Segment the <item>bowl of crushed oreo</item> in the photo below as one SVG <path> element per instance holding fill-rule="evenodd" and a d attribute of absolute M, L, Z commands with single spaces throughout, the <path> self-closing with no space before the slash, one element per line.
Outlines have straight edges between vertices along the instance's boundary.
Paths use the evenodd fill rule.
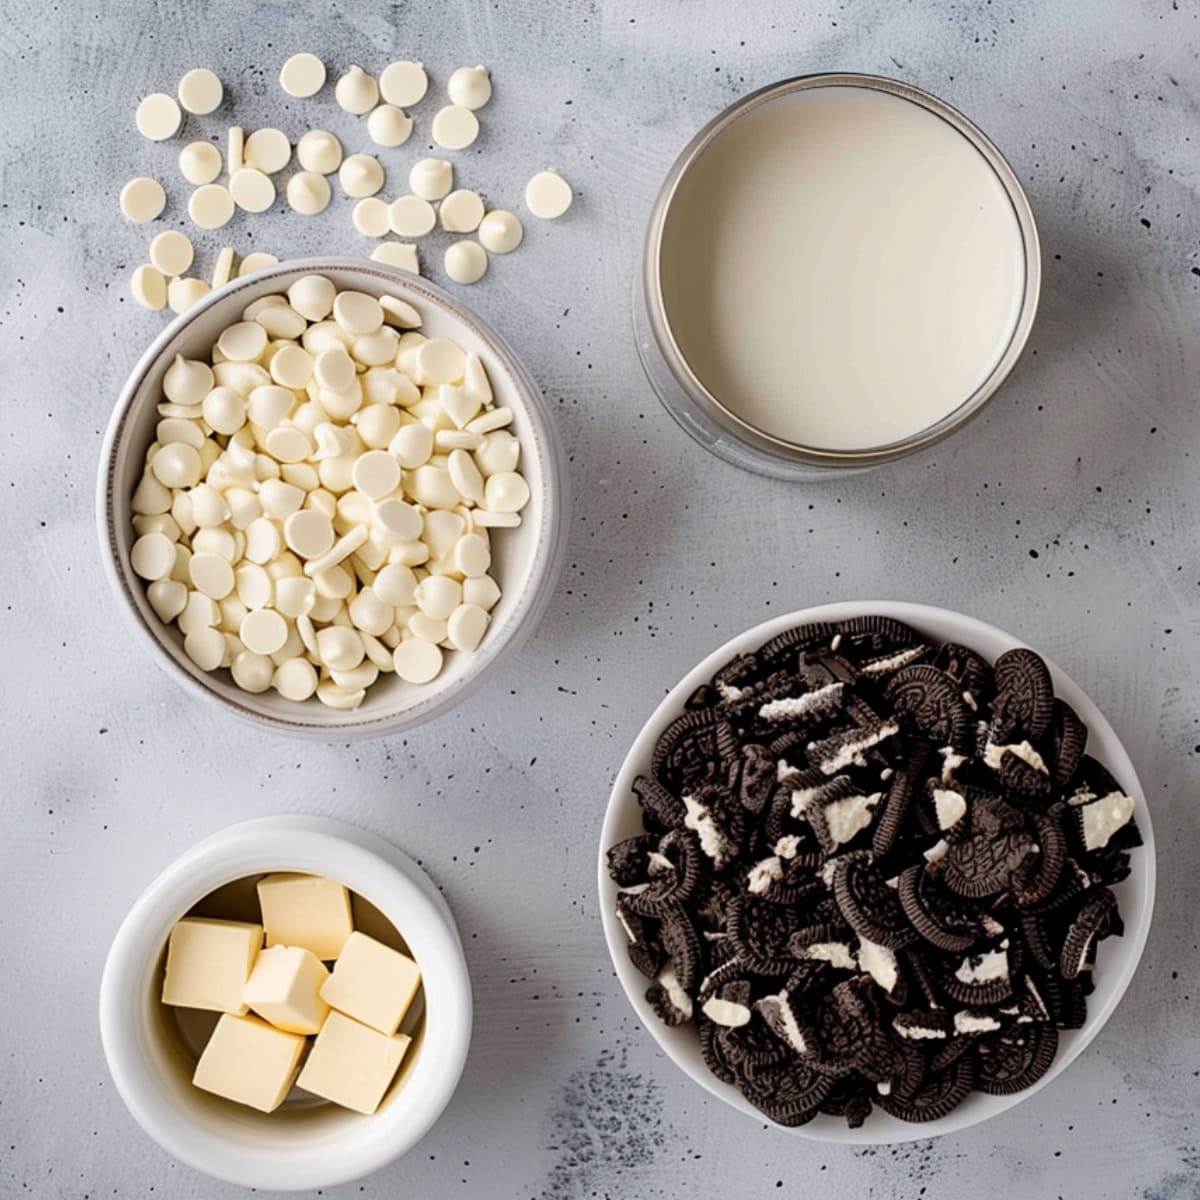
<path fill-rule="evenodd" d="M 1051 1081 L 1081 1053 L 1113 1012 L 1136 970 L 1152 917 L 1156 864 L 1150 817 L 1130 759 L 1098 707 L 1056 665 L 998 628 L 954 612 L 915 604 L 854 602 L 822 606 L 773 619 L 733 639 L 696 666 L 666 697 L 635 741 L 613 787 L 600 847 L 600 897 L 606 937 L 618 977 L 640 1018 L 671 1059 L 710 1093 L 764 1122 L 827 1141 L 882 1145 L 954 1132 L 1002 1113 Z"/>

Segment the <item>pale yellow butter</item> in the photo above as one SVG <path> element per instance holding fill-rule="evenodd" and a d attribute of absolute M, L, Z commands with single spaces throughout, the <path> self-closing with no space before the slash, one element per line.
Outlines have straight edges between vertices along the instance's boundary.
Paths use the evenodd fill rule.
<path fill-rule="evenodd" d="M 163 1004 L 242 1015 L 248 1011 L 243 999 L 243 990 L 263 942 L 263 927 L 257 924 L 201 918 L 184 918 L 176 923 L 169 937 L 166 968 L 162 993 Z"/>
<path fill-rule="evenodd" d="M 366 1115 L 371 1115 L 376 1111 L 410 1045 L 411 1038 L 401 1034 L 386 1035 L 334 1010 L 329 1015 L 316 1039 L 297 1081 L 298 1086 L 311 1093 Z"/>
<path fill-rule="evenodd" d="M 292 873 L 269 874 L 258 882 L 257 888 L 268 947 L 279 946 L 301 947 L 310 950 L 319 960 L 336 960 L 353 929 L 350 899 L 346 888 L 338 882 L 320 876 Z"/>
<path fill-rule="evenodd" d="M 243 991 L 243 1001 L 250 1009 L 279 1029 L 298 1034 L 314 1034 L 318 1032 L 330 1009 L 320 996 L 320 987 L 330 977 L 327 968 L 310 950 L 295 946 L 274 946 L 260 952 Z"/>
<path fill-rule="evenodd" d="M 228 1014 L 221 1017 L 197 1064 L 193 1079 L 194 1086 L 267 1113 L 279 1108 L 295 1080 L 306 1041 L 304 1036 L 277 1029 L 255 1016 L 235 1016 Z"/>
<path fill-rule="evenodd" d="M 418 966 L 412 959 L 357 930 L 347 939 L 332 973 L 321 987 L 321 998 L 333 1008 L 387 1035 L 395 1034 L 419 987 L 421 978 Z"/>

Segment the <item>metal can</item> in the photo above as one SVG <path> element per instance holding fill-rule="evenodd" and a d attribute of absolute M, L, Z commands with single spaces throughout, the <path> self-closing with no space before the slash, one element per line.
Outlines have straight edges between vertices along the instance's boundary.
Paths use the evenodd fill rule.
<path fill-rule="evenodd" d="M 895 460 L 938 442 L 975 416 L 1011 373 L 1028 339 L 1036 311 L 1040 286 L 1040 246 L 1032 210 L 1017 176 L 995 145 L 969 120 L 943 100 L 910 85 L 879 76 L 840 73 L 810 75 L 779 82 L 753 92 L 720 113 L 697 134 L 676 159 L 655 201 L 646 237 L 640 277 L 635 290 L 635 323 L 639 352 L 645 371 L 663 404 L 686 432 L 721 458 L 761 474 L 794 479 L 825 478 Z M 1024 284 L 1013 284 L 1012 319 L 981 372 L 982 377 L 936 419 L 918 429 L 879 444 L 828 447 L 802 444 L 745 418 L 730 395 L 718 395 L 705 383 L 679 341 L 664 280 L 664 235 L 675 217 L 681 191 L 686 189 L 704 158 L 721 139 L 736 138 L 749 126 L 741 124 L 750 113 L 781 98 L 820 88 L 864 89 L 913 103 L 954 129 L 978 155 L 1012 208 L 1014 268 L 1019 261 Z M 777 147 L 780 154 L 788 153 L 787 145 Z"/>

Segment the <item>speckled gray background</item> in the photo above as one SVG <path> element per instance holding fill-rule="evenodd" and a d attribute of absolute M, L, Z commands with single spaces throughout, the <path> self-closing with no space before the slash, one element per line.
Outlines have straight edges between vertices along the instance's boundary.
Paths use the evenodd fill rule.
<path fill-rule="evenodd" d="M 392 838 L 428 865 L 457 913 L 475 983 L 477 1030 L 465 1081 L 439 1125 L 405 1160 L 336 1196 L 660 1197 L 785 1195 L 1183 1200 L 1200 1196 L 1197 861 L 1197 668 L 1200 243 L 1200 19 L 1189 0 L 806 3 L 529 2 L 112 4 L 4 0 L 0 7 L 0 647 L 3 651 L 0 846 L 0 1196 L 221 1198 L 238 1195 L 170 1161 L 133 1124 L 110 1085 L 96 1037 L 95 994 L 106 947 L 129 903 L 160 868 L 202 835 L 246 816 L 297 810 L 338 815 Z M 101 431 L 123 377 L 163 319 L 135 308 L 126 284 L 148 237 L 117 214 L 119 185 L 143 171 L 170 181 L 169 225 L 185 224 L 174 145 L 147 144 L 132 127 L 135 102 L 197 64 L 218 69 L 233 103 L 187 128 L 209 136 L 229 123 L 327 126 L 367 148 L 329 96 L 288 104 L 274 81 L 283 57 L 301 48 L 377 70 L 393 57 L 423 57 L 440 83 L 455 65 L 485 61 L 497 80 L 480 142 L 461 156 L 460 179 L 515 207 L 531 172 L 554 163 L 576 183 L 579 200 L 564 222 L 529 225 L 525 245 L 464 296 L 512 339 L 554 406 L 578 493 L 567 565 L 543 628 L 512 663 L 457 714 L 411 736 L 351 746 L 278 741 L 201 708 L 161 675 L 119 622 L 100 573 L 93 527 L 93 476 Z M 1143 969 L 1110 1026 L 1067 1075 L 1006 1117 L 954 1139 L 877 1152 L 822 1146 L 771 1133 L 703 1098 L 658 1052 L 628 1011 L 607 962 L 593 896 L 595 842 L 611 778 L 640 721 L 683 670 L 731 633 L 784 609 L 854 596 L 908 598 L 956 607 L 1009 628 L 1053 654 L 1105 707 L 1140 769 L 1160 841 L 1161 900 Z M 886 72 L 941 93 L 995 137 L 1027 184 L 1043 235 L 1046 282 L 1031 350 L 1011 384 L 965 435 L 921 458 L 839 483 L 793 487 L 742 474 L 690 443 L 661 411 L 638 369 L 629 327 L 631 283 L 646 210 L 671 157 L 698 125 L 744 90 L 789 74 L 824 68 Z M 206 271 L 220 242 L 279 253 L 366 252 L 342 198 L 320 219 L 241 215 L 221 234 L 198 237 Z M 420 145 L 383 153 L 393 195 Z M 433 97 L 416 112 L 426 139 Z"/>

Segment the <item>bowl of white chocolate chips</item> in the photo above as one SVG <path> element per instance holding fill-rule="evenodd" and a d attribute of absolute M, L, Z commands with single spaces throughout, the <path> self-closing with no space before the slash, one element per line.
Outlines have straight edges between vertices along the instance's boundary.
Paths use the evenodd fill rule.
<path fill-rule="evenodd" d="M 97 514 L 104 561 L 118 603 L 162 666 L 181 684 L 246 718 L 298 733 L 371 736 L 405 729 L 438 715 L 469 695 L 534 626 L 549 599 L 561 560 L 568 509 L 561 449 L 544 401 L 513 353 L 480 320 L 435 286 L 416 276 L 353 260 L 313 260 L 280 265 L 226 286 L 171 323 L 137 364 L 114 410 L 102 450 Z"/>

